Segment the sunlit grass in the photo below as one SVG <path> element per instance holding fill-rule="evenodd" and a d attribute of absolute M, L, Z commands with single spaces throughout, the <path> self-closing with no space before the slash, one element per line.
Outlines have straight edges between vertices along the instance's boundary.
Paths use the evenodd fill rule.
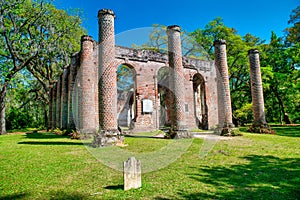
<path fill-rule="evenodd" d="M 244 133 L 242 137 L 236 137 L 232 139 L 219 141 L 205 158 L 199 159 L 199 151 L 204 141 L 200 139 L 194 139 L 192 144 L 186 152 L 177 160 L 165 168 L 151 172 L 142 174 L 142 188 L 136 190 L 122 191 L 123 183 L 122 172 L 107 167 L 90 154 L 80 140 L 70 140 L 69 138 L 47 133 L 0 135 L 0 199 L 299 199 L 300 189 L 300 137 L 296 137 L 300 127 L 286 127 L 280 129 L 278 135 L 267 135 Z M 124 140 L 129 145 L 123 148 L 129 151 L 141 153 L 155 151 L 162 148 L 170 142 L 170 140 L 147 138 L 135 138 L 131 137 Z"/>

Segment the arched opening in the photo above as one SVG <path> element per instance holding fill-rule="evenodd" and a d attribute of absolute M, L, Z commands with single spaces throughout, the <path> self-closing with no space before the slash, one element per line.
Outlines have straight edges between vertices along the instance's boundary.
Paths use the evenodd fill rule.
<path fill-rule="evenodd" d="M 169 76 L 170 68 L 168 67 L 163 67 L 158 70 L 157 81 L 158 87 L 159 105 L 159 125 L 160 129 L 163 129 L 164 127 L 168 127 L 171 125 L 170 110 L 170 106 L 168 106 L 172 103 L 170 102 L 171 98 L 170 99 L 171 92 L 169 88 Z"/>
<path fill-rule="evenodd" d="M 117 96 L 118 94 L 117 101 L 118 122 L 118 126 L 122 127 L 133 128 L 135 119 L 136 119 L 136 103 L 135 98 L 136 88 L 135 73 L 136 75 L 134 68 L 130 66 L 125 64 L 122 64 L 118 66 L 117 71 Z"/>
<path fill-rule="evenodd" d="M 208 128 L 208 117 L 206 100 L 205 87 L 205 82 L 203 77 L 198 73 L 193 76 L 193 82 L 194 102 L 194 111 L 195 115 L 196 123 L 199 129 L 203 129 L 207 130 Z"/>

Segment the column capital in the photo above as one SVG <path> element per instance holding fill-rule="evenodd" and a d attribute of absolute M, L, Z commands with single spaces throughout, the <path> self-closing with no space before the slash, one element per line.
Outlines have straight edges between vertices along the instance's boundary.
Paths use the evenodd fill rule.
<path fill-rule="evenodd" d="M 225 44 L 226 46 L 226 40 L 222 39 L 217 39 L 219 40 L 215 40 L 213 45 L 215 46 L 218 45 L 224 45 Z"/>
<path fill-rule="evenodd" d="M 167 27 L 167 32 L 172 31 L 182 32 L 181 31 L 181 27 L 177 25 L 171 25 Z"/>
<path fill-rule="evenodd" d="M 109 9 L 102 9 L 98 11 L 98 18 L 100 18 L 104 15 L 113 15 L 111 16 L 115 17 L 115 15 L 113 11 Z"/>
<path fill-rule="evenodd" d="M 94 41 L 92 37 L 93 36 L 86 35 L 82 35 L 81 38 L 81 43 L 86 42 L 84 41 L 89 41 L 93 42 Z"/>
<path fill-rule="evenodd" d="M 248 51 L 248 55 L 253 54 L 259 54 L 259 51 L 256 49 L 251 49 L 249 50 Z"/>

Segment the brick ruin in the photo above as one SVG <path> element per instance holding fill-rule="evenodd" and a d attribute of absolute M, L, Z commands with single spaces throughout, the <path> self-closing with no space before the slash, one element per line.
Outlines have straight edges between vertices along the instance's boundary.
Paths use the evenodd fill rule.
<path fill-rule="evenodd" d="M 81 36 L 81 51 L 72 55 L 71 62 L 59 78 L 56 84 L 50 91 L 49 122 L 49 128 L 72 129 L 84 133 L 92 133 L 96 135 L 95 139 L 101 146 L 120 140 L 118 127 L 128 127 L 132 132 L 145 131 L 151 131 L 168 128 L 175 138 L 189 137 L 189 131 L 195 129 L 211 129 L 228 133 L 233 127 L 226 49 L 226 43 L 223 39 L 214 42 L 216 61 L 205 61 L 193 58 L 183 57 L 181 51 L 180 27 L 175 25 L 167 27 L 168 43 L 168 55 L 154 51 L 134 49 L 115 45 L 114 30 L 114 13 L 110 10 L 103 9 L 98 11 L 99 33 L 99 42 L 94 41 L 91 36 Z M 117 70 L 120 65 L 125 65 L 133 71 L 133 88 L 129 91 L 117 91 Z M 263 97 L 259 97 L 255 101 L 262 102 L 263 107 Z M 256 117 L 254 122 L 265 120 Z M 254 110 L 260 111 L 261 107 Z M 258 70 L 250 73 L 258 73 Z"/>
<path fill-rule="evenodd" d="M 266 133 L 274 133 L 274 132 L 269 126 L 266 121 L 265 116 L 264 105 L 263 88 L 261 74 L 260 66 L 259 51 L 255 49 L 252 49 L 248 51 L 250 67 L 250 77 L 251 87 L 252 103 L 252 107 L 254 118 L 253 124 L 249 127 L 249 131 L 251 132 Z"/>

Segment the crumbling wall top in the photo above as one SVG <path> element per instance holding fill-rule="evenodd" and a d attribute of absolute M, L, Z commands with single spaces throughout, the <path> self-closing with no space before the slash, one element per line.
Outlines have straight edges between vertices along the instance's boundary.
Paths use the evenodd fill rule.
<path fill-rule="evenodd" d="M 98 18 L 99 18 L 104 15 L 108 15 L 106 14 L 111 15 L 115 17 L 115 15 L 113 11 L 109 9 L 102 9 L 98 11 Z"/>
<path fill-rule="evenodd" d="M 136 61 L 145 62 L 151 61 L 163 63 L 168 63 L 168 54 L 155 51 L 148 50 L 136 49 L 126 47 L 116 46 L 115 48 L 116 58 L 132 60 Z M 182 60 L 184 68 L 195 69 L 195 70 L 204 71 L 211 71 L 214 65 L 214 61 L 207 61 L 194 58 L 184 57 L 183 56 L 183 60 Z"/>
<path fill-rule="evenodd" d="M 214 41 L 214 46 L 217 45 L 221 45 L 226 44 L 226 40 L 222 39 L 219 39 Z"/>
<path fill-rule="evenodd" d="M 167 27 L 168 32 L 170 30 L 181 32 L 181 27 L 177 25 L 171 25 Z"/>

